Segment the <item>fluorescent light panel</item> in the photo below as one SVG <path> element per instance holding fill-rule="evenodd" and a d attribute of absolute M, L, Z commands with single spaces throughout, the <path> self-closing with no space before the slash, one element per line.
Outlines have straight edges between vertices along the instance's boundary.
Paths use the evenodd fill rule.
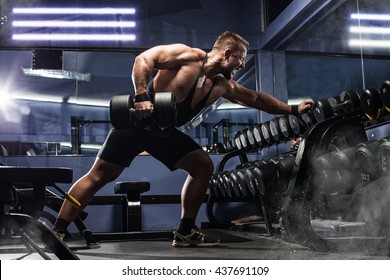
<path fill-rule="evenodd" d="M 356 39 L 353 39 L 349 40 L 349 46 L 354 47 L 369 47 L 382 48 L 386 48 L 388 49 L 390 45 L 390 40 L 364 40 Z"/>
<path fill-rule="evenodd" d="M 12 39 L 15 40 L 41 41 L 49 41 L 47 40 L 56 41 L 132 41 L 136 40 L 136 36 L 133 34 L 87 34 L 67 34 L 57 33 L 59 34 L 54 33 L 50 34 L 34 33 L 27 34 L 16 34 L 12 35 Z"/>
<path fill-rule="evenodd" d="M 352 33 L 356 33 L 369 34 L 390 34 L 390 28 L 382 27 L 373 27 L 355 26 L 351 26 L 349 30 L 351 34 Z"/>
<path fill-rule="evenodd" d="M 361 14 L 353 13 L 355 14 L 351 14 L 351 18 L 353 19 L 366 20 L 371 20 L 386 21 L 390 21 L 390 14 Z"/>
<path fill-rule="evenodd" d="M 15 21 L 11 24 L 15 27 L 55 27 L 78 28 L 83 28 L 102 27 L 106 27 L 108 28 L 113 27 L 128 28 L 132 28 L 136 26 L 136 22 L 132 21 L 115 22 L 111 21 L 51 21 Z"/>
<path fill-rule="evenodd" d="M 38 7 L 36 8 L 14 8 L 13 11 L 14 14 L 94 14 L 99 15 L 120 14 L 135 14 L 136 10 L 133 8 L 52 8 Z"/>

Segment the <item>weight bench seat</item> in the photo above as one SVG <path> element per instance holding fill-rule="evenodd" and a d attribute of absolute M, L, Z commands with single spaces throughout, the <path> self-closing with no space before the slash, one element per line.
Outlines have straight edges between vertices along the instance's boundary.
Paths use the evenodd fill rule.
<path fill-rule="evenodd" d="M 8 193 L 12 192 L 13 188 L 21 188 L 25 185 L 33 189 L 33 196 L 32 200 L 37 200 L 37 207 L 40 207 L 41 202 L 45 200 L 46 192 L 46 186 L 53 186 L 57 183 L 72 183 L 73 177 L 73 171 L 71 168 L 49 167 L 30 167 L 8 166 L 0 166 L 0 204 L 5 205 L 12 205 L 16 203 Z M 35 243 L 34 238 L 40 238 L 47 248 L 51 250 L 59 259 L 65 259 L 76 260 L 78 258 L 56 235 L 41 222 L 35 219 L 31 216 L 23 213 L 3 213 L 0 214 L 4 220 L 4 225 L 12 227 L 17 232 L 19 232 L 24 241 L 28 244 L 27 248 L 33 249 L 45 259 L 50 259 L 48 255 Z"/>
<path fill-rule="evenodd" d="M 127 198 L 128 206 L 124 209 L 123 218 L 123 229 L 125 232 L 142 231 L 141 210 L 141 194 L 145 192 L 150 190 L 150 182 L 142 181 L 136 181 L 132 182 L 126 181 L 128 182 L 117 182 L 114 189 L 115 194 L 126 194 Z"/>
<path fill-rule="evenodd" d="M 24 183 L 33 184 L 46 184 L 48 185 L 56 183 L 71 183 L 73 179 L 73 170 L 70 168 L 61 168 L 57 167 L 53 168 L 47 167 L 28 167 L 6 166 L 0 166 L 0 184 L 20 184 Z"/>

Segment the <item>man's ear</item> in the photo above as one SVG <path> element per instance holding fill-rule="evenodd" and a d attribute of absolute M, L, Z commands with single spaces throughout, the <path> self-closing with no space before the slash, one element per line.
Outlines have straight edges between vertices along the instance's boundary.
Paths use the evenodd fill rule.
<path fill-rule="evenodd" d="M 230 48 L 226 48 L 224 52 L 224 60 L 227 60 L 230 56 L 232 52 Z"/>

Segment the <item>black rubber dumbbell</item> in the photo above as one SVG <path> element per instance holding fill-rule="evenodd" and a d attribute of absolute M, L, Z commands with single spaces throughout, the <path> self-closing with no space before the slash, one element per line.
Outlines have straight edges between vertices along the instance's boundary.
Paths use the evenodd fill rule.
<path fill-rule="evenodd" d="M 126 129 L 136 127 L 146 127 L 151 121 L 161 128 L 174 128 L 176 125 L 176 107 L 175 96 L 170 92 L 160 92 L 155 94 L 153 102 L 154 106 L 151 118 L 142 119 L 135 116 L 134 101 L 130 95 L 122 95 L 114 96 L 111 98 L 109 107 L 111 124 L 112 124 L 114 128 L 121 129 Z"/>
<path fill-rule="evenodd" d="M 378 179 L 381 175 L 381 164 L 378 151 L 382 142 L 377 139 L 372 139 L 366 142 L 359 143 L 356 148 L 355 157 L 359 167 L 361 171 L 361 178 L 367 182 L 372 181 Z"/>
<path fill-rule="evenodd" d="M 361 101 L 361 105 L 362 109 L 367 117 L 371 120 L 377 119 L 379 118 L 386 113 L 386 110 L 382 101 L 381 95 L 379 91 L 377 89 L 371 88 L 369 89 L 365 89 L 362 93 L 360 97 Z"/>
<path fill-rule="evenodd" d="M 242 168 L 231 172 L 229 178 L 229 182 L 230 186 L 233 191 L 234 195 L 237 197 L 247 197 L 248 194 L 247 189 L 245 178 L 245 174 Z"/>
<path fill-rule="evenodd" d="M 359 95 L 355 90 L 345 91 L 341 92 L 339 98 L 337 96 L 332 98 L 326 99 L 321 99 L 315 102 L 312 109 L 313 115 L 317 122 L 323 121 L 331 117 L 355 110 L 361 107 L 361 104 Z"/>
<path fill-rule="evenodd" d="M 288 118 L 289 125 L 295 134 L 295 137 L 293 138 L 300 136 L 304 134 L 308 127 L 304 121 L 300 117 L 293 115 L 289 115 Z"/>
<path fill-rule="evenodd" d="M 380 89 L 380 93 L 381 99 L 386 110 L 390 112 L 390 80 L 387 80 L 383 82 L 381 87 Z"/>
<path fill-rule="evenodd" d="M 272 138 L 275 140 L 275 144 L 281 143 L 286 141 L 289 139 L 285 137 L 281 129 L 279 122 L 280 117 L 276 117 L 276 118 L 270 120 L 269 125 Z"/>

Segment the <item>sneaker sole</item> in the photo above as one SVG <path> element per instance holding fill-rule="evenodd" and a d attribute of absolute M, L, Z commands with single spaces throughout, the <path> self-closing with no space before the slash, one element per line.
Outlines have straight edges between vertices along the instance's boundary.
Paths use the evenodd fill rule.
<path fill-rule="evenodd" d="M 172 243 L 172 247 L 178 248 L 195 247 L 199 247 L 203 248 L 210 247 L 215 247 L 219 246 L 220 242 L 216 243 L 201 243 L 197 244 L 179 243 Z"/>

